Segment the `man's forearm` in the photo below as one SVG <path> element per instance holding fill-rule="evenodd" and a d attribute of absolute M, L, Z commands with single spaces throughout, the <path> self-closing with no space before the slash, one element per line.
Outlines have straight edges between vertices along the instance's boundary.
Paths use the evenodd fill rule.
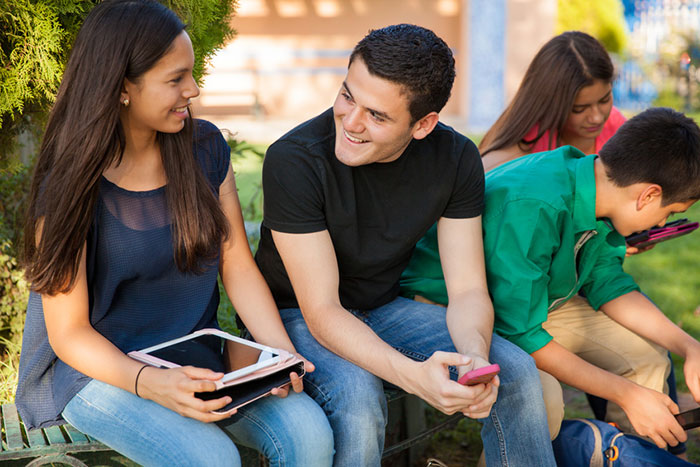
<path fill-rule="evenodd" d="M 449 300 L 446 317 L 448 329 L 458 352 L 464 354 L 476 354 L 488 360 L 494 321 L 493 308 L 488 294 L 484 291 L 475 290 Z"/>
<path fill-rule="evenodd" d="M 339 305 L 330 305 L 320 309 L 303 311 L 310 331 L 316 340 L 322 345 L 341 357 L 383 379 L 408 391 L 404 375 L 409 374 L 415 362 L 394 349 L 380 338 L 365 324 Z"/>

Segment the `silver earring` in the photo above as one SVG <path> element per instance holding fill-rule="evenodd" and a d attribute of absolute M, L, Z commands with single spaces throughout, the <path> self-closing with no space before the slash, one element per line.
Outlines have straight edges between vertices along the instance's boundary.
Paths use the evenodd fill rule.
<path fill-rule="evenodd" d="M 129 107 L 128 106 L 130 102 L 128 98 L 126 98 L 122 103 L 125 107 Z"/>

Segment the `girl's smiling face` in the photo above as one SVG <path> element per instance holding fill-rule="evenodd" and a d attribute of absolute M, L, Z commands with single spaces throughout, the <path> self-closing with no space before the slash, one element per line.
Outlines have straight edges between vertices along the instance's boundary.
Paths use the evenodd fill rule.
<path fill-rule="evenodd" d="M 192 75 L 194 56 L 191 41 L 184 29 L 173 41 L 169 51 L 158 60 L 155 65 L 134 82 L 125 79 L 121 100 L 128 99 L 130 104 L 122 108 L 121 119 L 126 131 L 155 135 L 155 132 L 175 133 L 181 130 L 188 115 L 188 107 L 190 99 L 199 95 L 199 89 Z"/>

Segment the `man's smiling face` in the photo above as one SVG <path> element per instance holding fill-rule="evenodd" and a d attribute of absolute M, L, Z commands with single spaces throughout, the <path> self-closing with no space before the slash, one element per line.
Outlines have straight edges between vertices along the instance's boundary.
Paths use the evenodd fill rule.
<path fill-rule="evenodd" d="M 399 158 L 412 139 L 417 124 L 411 124 L 408 98 L 400 85 L 371 74 L 360 57 L 356 57 L 350 66 L 345 80 L 339 92 L 333 107 L 336 131 L 335 152 L 337 159 L 348 166 L 359 166 L 379 162 L 390 162 Z"/>

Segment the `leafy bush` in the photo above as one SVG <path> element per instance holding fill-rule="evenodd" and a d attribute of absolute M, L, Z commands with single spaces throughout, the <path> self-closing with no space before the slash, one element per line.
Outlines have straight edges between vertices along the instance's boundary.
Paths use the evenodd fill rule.
<path fill-rule="evenodd" d="M 21 343 L 8 340 L 4 338 L 0 338 L 0 346 L 3 350 L 2 358 L 0 358 L 0 403 L 4 404 L 14 402 L 14 397 L 18 379 L 18 373 Z"/>
<path fill-rule="evenodd" d="M 0 172 L 0 339 L 6 339 L 11 342 L 20 343 L 24 320 L 24 314 L 29 289 L 17 259 L 18 248 L 21 241 L 22 216 L 30 179 L 30 171 L 28 167 L 21 165 L 16 165 Z"/>
<path fill-rule="evenodd" d="M 20 343 L 24 321 L 26 305 L 29 293 L 29 287 L 25 280 L 24 275 L 18 264 L 16 257 L 12 255 L 12 244 L 8 241 L 4 240 L 0 242 L 0 339 L 5 337 L 8 341 Z"/>
<path fill-rule="evenodd" d="M 59 85 L 68 51 L 67 44 L 71 43 L 87 10 L 97 3 L 96 1 L 59 1 L 31 2 L 27 0 L 5 0 L 0 5 L 0 28 L 3 32 L 0 38 L 0 162 L 15 150 L 14 137 L 32 124 L 32 114 L 46 112 L 52 102 Z"/>
<path fill-rule="evenodd" d="M 620 54 L 624 50 L 626 41 L 626 31 L 623 4 L 618 0 L 558 0 L 558 9 L 556 30 L 557 34 L 570 30 L 578 30 L 588 33 L 599 40 L 609 52 Z"/>
<path fill-rule="evenodd" d="M 242 140 L 238 140 L 234 137 L 230 137 L 227 142 L 231 148 L 231 160 L 236 172 L 236 183 L 243 216 L 246 221 L 260 221 L 262 218 L 262 190 L 261 175 L 257 169 L 261 167 L 265 152 L 265 148 L 260 145 L 254 145 Z M 255 168 L 251 174 L 238 172 L 235 167 L 250 166 Z"/>

